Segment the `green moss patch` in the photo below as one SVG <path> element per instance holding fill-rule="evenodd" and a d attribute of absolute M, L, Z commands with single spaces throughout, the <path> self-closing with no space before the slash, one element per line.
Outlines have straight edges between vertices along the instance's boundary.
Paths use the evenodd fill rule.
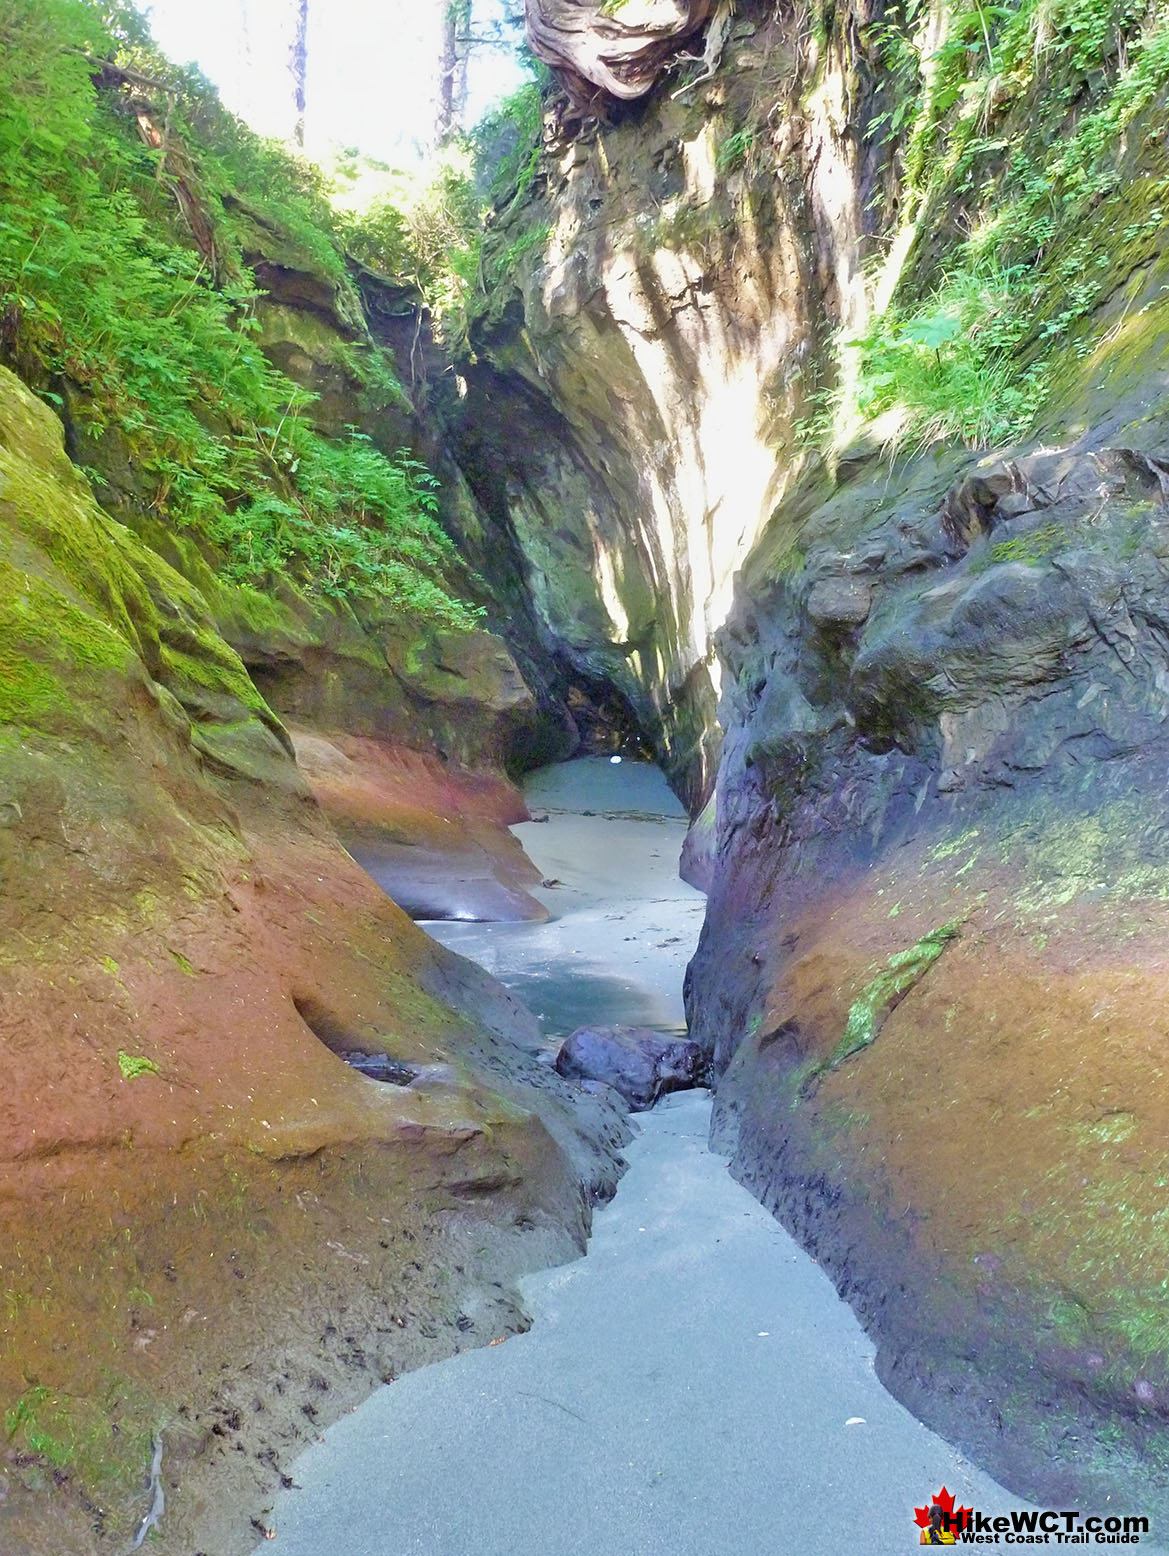
<path fill-rule="evenodd" d="M 959 921 L 952 921 L 928 933 L 913 945 L 893 955 L 885 967 L 865 988 L 850 1008 L 844 1033 L 828 1061 L 826 1068 L 835 1068 L 873 1042 L 888 1015 L 904 995 L 913 987 L 959 933 Z"/>
<path fill-rule="evenodd" d="M 131 648 L 113 629 L 72 602 L 38 576 L 19 571 L 8 562 L 0 561 L 0 722 L 24 727 L 59 723 L 76 712 L 76 690 L 70 687 L 79 672 L 127 674 L 134 660 Z"/>
<path fill-rule="evenodd" d="M 130 1055 L 124 1051 L 119 1051 L 117 1058 L 119 1070 L 123 1079 L 132 1080 L 148 1074 L 157 1075 L 161 1074 L 159 1067 L 154 1061 L 145 1056 Z"/>
<path fill-rule="evenodd" d="M 211 707 L 225 715 L 237 710 L 241 706 L 255 713 L 272 717 L 263 699 L 234 654 L 229 660 L 224 652 L 194 654 L 164 645 L 162 653 L 166 684 L 184 706 Z"/>
<path fill-rule="evenodd" d="M 139 1484 L 150 1462 L 153 1426 L 125 1412 L 124 1390 L 112 1385 L 106 1398 L 94 1399 L 76 1396 L 35 1384 L 18 1397 L 4 1413 L 4 1430 L 11 1448 L 35 1455 L 54 1470 L 76 1477 L 89 1495 L 127 1490 Z"/>
<path fill-rule="evenodd" d="M 285 745 L 284 733 L 237 656 L 215 629 L 204 597 L 139 539 L 100 510 L 61 452 L 61 428 L 15 377 L 0 368 L 0 530 L 8 553 L 0 562 L 0 724 L 55 733 L 92 725 L 94 713 L 109 702 L 108 690 L 98 683 L 105 676 L 141 680 L 140 666 L 198 719 L 226 720 L 233 725 L 250 716 L 258 719 Z"/>

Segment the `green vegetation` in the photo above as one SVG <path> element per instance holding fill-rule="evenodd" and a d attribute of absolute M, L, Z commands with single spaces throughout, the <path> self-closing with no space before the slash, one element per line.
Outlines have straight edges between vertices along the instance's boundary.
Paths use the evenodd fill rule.
<path fill-rule="evenodd" d="M 124 1489 L 136 1483 L 150 1460 L 151 1432 L 147 1426 L 127 1416 L 125 1390 L 112 1384 L 104 1398 L 93 1400 L 58 1392 L 42 1385 L 31 1385 L 4 1414 L 6 1438 L 14 1449 L 35 1454 L 54 1470 L 76 1476 L 89 1494 Z"/>
<path fill-rule="evenodd" d="M 1051 914 L 1085 893 L 1108 892 L 1115 933 L 1125 934 L 1125 909 L 1143 900 L 1169 902 L 1169 843 L 1158 824 L 1138 800 L 1097 800 L 1089 807 L 1070 810 L 1066 805 L 1053 810 L 1038 804 L 1026 824 L 1017 825 L 1009 840 L 998 843 L 1000 861 L 1018 871 L 1020 881 L 1012 902 L 1023 924 L 1041 914 L 1040 924 L 1052 923 Z"/>
<path fill-rule="evenodd" d="M 1067 542 L 1067 531 L 1060 524 L 1046 524 L 1038 528 L 990 545 L 984 553 L 975 557 L 971 563 L 971 572 L 983 572 L 993 565 L 1005 563 L 1020 563 L 1031 566 L 1038 566 L 1044 558 L 1059 550 Z"/>
<path fill-rule="evenodd" d="M 1074 1126 L 1073 1133 L 1081 1144 L 1091 1146 L 1124 1143 L 1138 1128 L 1137 1118 L 1130 1112 L 1117 1112 L 1092 1121 Z"/>
<path fill-rule="evenodd" d="M 504 224 L 527 198 L 539 170 L 542 154 L 542 105 L 540 81 L 534 79 L 523 84 L 484 117 L 469 135 L 452 139 L 419 176 L 399 176 L 363 215 L 349 217 L 343 230 L 347 249 L 372 268 L 387 276 L 409 279 L 434 313 L 441 337 L 454 345 L 465 341 L 468 318 L 474 299 L 507 279 L 523 256 L 548 240 L 548 226 L 531 227 L 512 238 Z M 484 232 L 489 212 L 502 232 L 500 242 Z"/>
<path fill-rule="evenodd" d="M 909 264 L 889 304 L 855 342 L 857 377 L 832 409 L 871 418 L 893 413 L 892 448 L 956 439 L 974 447 L 1017 440 L 1030 428 L 1045 396 L 1058 350 L 1066 345 L 1081 356 L 1093 347 L 1084 327 L 1122 253 L 1126 268 L 1155 252 L 1169 191 L 1165 179 L 1125 180 L 1123 164 L 1142 135 L 1137 120 L 1155 110 L 1169 82 L 1169 11 L 1160 0 L 1022 0 L 996 5 L 947 4 L 940 45 L 926 53 L 932 7 L 908 0 L 868 30 L 867 39 L 889 76 L 891 104 L 869 128 L 889 141 L 899 161 L 907 220 L 913 236 Z M 936 241 L 955 209 L 961 210 L 961 228 Z M 830 419 L 821 414 L 805 430 L 819 436 Z"/>
<path fill-rule="evenodd" d="M 482 210 L 474 185 L 472 156 L 466 142 L 451 142 L 419 175 L 396 178 L 389 193 L 376 200 L 362 216 L 348 216 L 344 230 L 346 248 L 372 269 L 390 279 L 407 281 L 416 288 L 432 311 L 443 338 L 458 339 L 463 332 L 466 302 L 477 283 Z"/>
<path fill-rule="evenodd" d="M 405 612 L 450 626 L 470 626 L 477 615 L 451 593 L 459 571 L 453 548 L 434 518 L 434 482 L 419 463 L 403 455 L 388 459 L 357 432 L 338 442 L 320 435 L 308 417 L 314 398 L 275 369 L 258 348 L 260 291 L 245 258 L 259 254 L 309 270 L 335 290 L 343 313 L 349 286 L 339 232 L 320 173 L 251 134 L 221 108 L 212 90 L 195 73 L 178 71 L 157 54 L 130 6 L 93 0 L 10 0 L 0 15 L 0 352 L 71 424 L 84 465 L 113 439 L 132 481 L 134 505 L 171 526 L 186 526 L 212 542 L 225 577 L 266 589 L 279 574 L 325 594 L 387 596 Z M 386 354 L 358 343 L 349 362 L 372 400 L 402 397 Z"/>
<path fill-rule="evenodd" d="M 100 675 L 104 671 L 124 672 L 130 660 L 130 649 L 115 631 L 63 597 L 37 577 L 26 575 L 7 561 L 0 561 L 0 723 L 24 726 L 44 716 L 68 712 L 71 700 L 65 682 L 66 672 L 81 668 Z M 0 481 L 4 476 L 7 462 L 0 456 Z"/>
<path fill-rule="evenodd" d="M 471 142 L 478 185 L 495 205 L 516 204 L 526 196 L 538 171 L 541 153 L 542 115 L 541 80 L 536 79 L 525 83 L 486 115 L 472 132 Z"/>
<path fill-rule="evenodd" d="M 133 1056 L 123 1051 L 119 1051 L 117 1058 L 120 1072 L 123 1078 L 129 1080 L 135 1079 L 148 1074 L 161 1075 L 160 1068 L 154 1061 L 144 1056 Z"/>
<path fill-rule="evenodd" d="M 1064 536 L 1063 527 L 1057 524 L 1049 524 L 1032 531 L 992 545 L 989 550 L 989 558 L 993 563 L 1016 562 L 1034 565 L 1057 548 Z"/>
<path fill-rule="evenodd" d="M 877 60 L 890 86 L 891 106 L 872 120 L 867 127 L 869 136 L 893 141 L 908 127 L 912 127 L 919 116 L 923 86 L 922 55 L 918 32 L 922 19 L 922 0 L 908 0 L 904 5 L 896 4 L 886 7 L 882 19 L 869 25 L 865 32 L 866 43 L 876 51 Z"/>
<path fill-rule="evenodd" d="M 756 136 L 754 130 L 740 130 L 729 135 L 719 145 L 716 156 L 716 164 L 721 171 L 729 171 L 745 163 L 748 159 L 755 145 Z"/>
<path fill-rule="evenodd" d="M 960 932 L 961 920 L 953 920 L 929 932 L 914 944 L 892 955 L 851 1004 L 844 1033 L 828 1058 L 807 1060 L 789 1075 L 790 1109 L 794 1111 L 815 1092 L 823 1076 L 872 1044 L 892 1009 L 914 986 Z"/>
<path fill-rule="evenodd" d="M 913 987 L 959 932 L 959 922 L 952 921 L 928 933 L 912 946 L 891 956 L 886 966 L 865 988 L 850 1009 L 844 1034 L 828 1061 L 826 1068 L 834 1068 L 873 1042 L 886 1016 L 896 1003 Z"/>
<path fill-rule="evenodd" d="M 502 250 L 492 255 L 488 269 L 491 277 L 494 281 L 502 281 L 513 272 L 520 259 L 528 253 L 546 246 L 552 230 L 546 223 L 525 230 Z"/>
<path fill-rule="evenodd" d="M 934 296 L 928 308 L 902 318 L 892 309 L 874 319 L 865 335 L 854 343 L 861 354 L 861 372 L 856 395 L 857 410 L 871 418 L 893 409 L 903 410 L 908 421 L 898 436 L 920 446 L 955 438 L 974 448 L 1011 440 L 1029 425 L 1043 398 L 1044 376 L 1037 364 L 1021 370 L 1012 355 L 1031 325 L 1031 315 L 1020 310 L 1016 293 L 1020 273 L 990 265 L 956 273 Z"/>

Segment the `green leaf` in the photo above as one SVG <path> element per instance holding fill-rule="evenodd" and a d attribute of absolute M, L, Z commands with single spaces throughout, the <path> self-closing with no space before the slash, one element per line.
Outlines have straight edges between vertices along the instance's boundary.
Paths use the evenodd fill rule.
<path fill-rule="evenodd" d="M 903 326 L 901 332 L 903 338 L 912 344 L 936 351 L 959 335 L 962 329 L 961 321 L 948 312 L 938 312 L 930 316 L 913 321 Z"/>

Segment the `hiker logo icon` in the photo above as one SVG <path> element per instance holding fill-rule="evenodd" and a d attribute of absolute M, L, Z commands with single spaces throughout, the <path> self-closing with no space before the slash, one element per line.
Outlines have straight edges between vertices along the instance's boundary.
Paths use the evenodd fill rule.
<path fill-rule="evenodd" d="M 954 1508 L 954 1496 L 943 1486 L 927 1504 L 914 1510 L 915 1522 L 919 1529 L 919 1545 L 933 1546 L 952 1545 L 957 1543 L 957 1534 L 963 1529 L 969 1527 L 971 1508 Z"/>

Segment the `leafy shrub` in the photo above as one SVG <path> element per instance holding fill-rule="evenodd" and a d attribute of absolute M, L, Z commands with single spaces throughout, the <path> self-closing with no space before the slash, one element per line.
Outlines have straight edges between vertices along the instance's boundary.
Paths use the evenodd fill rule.
<path fill-rule="evenodd" d="M 231 511 L 223 510 L 209 530 L 228 558 L 223 571 L 231 581 L 260 587 L 286 574 L 330 596 L 385 598 L 399 607 L 449 627 L 473 626 L 481 613 L 451 599 L 439 582 L 456 563 L 454 549 L 435 519 L 437 484 L 424 465 L 402 450 L 393 462 L 373 448 L 367 436 L 352 430 L 347 443 L 326 441 L 294 421 L 273 452 L 296 471 L 296 485 L 287 496 L 269 488 Z"/>
<path fill-rule="evenodd" d="M 433 480 L 408 456 L 390 460 L 357 437 L 334 443 L 310 429 L 303 417 L 313 398 L 274 368 L 255 343 L 257 290 L 240 252 L 246 228 L 256 219 L 340 284 L 345 263 L 320 176 L 227 116 L 207 84 L 159 59 L 132 13 L 94 0 L 8 0 L 0 10 L 0 347 L 53 404 L 68 402 L 75 420 L 95 438 L 114 430 L 128 449 L 145 506 L 171 524 L 197 527 L 220 547 L 224 575 L 264 585 L 284 570 L 322 594 L 387 593 L 401 608 L 452 624 L 469 625 L 477 615 L 450 594 L 456 555 L 434 520 Z M 166 113 L 170 143 L 148 147 L 137 134 L 142 89 L 94 88 L 95 60 L 116 56 L 141 74 L 174 83 Z M 382 354 L 355 348 L 350 357 L 372 397 L 387 401 L 402 394 Z"/>
<path fill-rule="evenodd" d="M 354 256 L 385 276 L 405 278 L 414 276 L 417 268 L 412 246 L 409 223 L 396 201 L 382 195 L 359 217 L 350 217 L 344 228 L 346 247 Z"/>
<path fill-rule="evenodd" d="M 858 410 L 871 417 L 896 409 L 904 416 L 904 438 L 921 446 L 953 438 L 976 448 L 1019 437 L 1032 420 L 1043 393 L 1043 373 L 1037 369 L 1021 373 L 1011 355 L 1032 321 L 1022 305 L 1026 294 L 1026 272 L 985 268 L 981 270 L 949 277 L 925 307 L 904 318 L 891 311 L 877 317 L 859 342 L 860 366 L 856 395 Z"/>
<path fill-rule="evenodd" d="M 742 130 L 733 133 L 724 139 L 718 147 L 716 158 L 717 167 L 722 171 L 729 171 L 747 162 L 754 147 L 756 138 L 754 130 Z"/>
<path fill-rule="evenodd" d="M 452 346 L 465 340 L 471 298 L 507 278 L 520 258 L 548 236 L 548 226 L 529 227 L 509 242 L 489 244 L 490 257 L 484 251 L 484 222 L 493 206 L 501 228 L 507 216 L 519 208 L 532 189 L 542 157 L 542 100 L 539 80 L 525 82 L 482 119 L 469 136 L 453 137 L 416 177 L 401 176 L 393 193 L 374 202 L 362 216 L 349 218 L 345 231 L 346 246 L 359 258 L 384 273 L 408 278 L 418 289 L 435 316 L 439 334 Z"/>
<path fill-rule="evenodd" d="M 412 283 L 433 312 L 440 336 L 455 343 L 465 335 L 466 303 L 478 279 L 483 210 L 475 188 L 469 143 L 455 138 L 416 175 L 401 175 L 392 194 L 380 196 L 362 215 L 350 215 L 343 226 L 347 250 L 380 273 Z"/>
<path fill-rule="evenodd" d="M 542 96 L 539 81 L 533 80 L 523 84 L 488 113 L 472 131 L 470 138 L 476 187 L 491 201 L 517 203 L 526 195 L 538 169 L 542 142 Z"/>
<path fill-rule="evenodd" d="M 1082 356 L 1093 348 L 1085 326 L 1118 262 L 1117 239 L 1135 247 L 1133 262 L 1156 245 L 1167 190 L 1151 180 L 1126 185 L 1121 167 L 1132 124 L 1169 90 L 1169 10 L 1146 0 L 1016 0 L 1009 4 L 960 4 L 948 13 L 943 41 L 932 55 L 922 56 L 931 9 L 909 0 L 866 30 L 894 84 L 892 102 L 872 129 L 894 139 L 902 132 L 907 219 L 916 221 L 922 240 L 893 300 L 856 343 L 857 375 L 832 399 L 836 422 L 850 409 L 870 416 L 896 411 L 896 443 L 922 445 L 953 438 L 974 446 L 1017 439 L 1033 424 L 1060 347 Z M 963 210 L 968 235 L 945 247 L 945 273 L 938 277 L 929 227 L 944 205 Z M 1003 117 L 1025 90 L 1034 111 L 1024 125 Z M 819 414 L 807 422 L 809 435 L 818 437 L 835 418 Z"/>

